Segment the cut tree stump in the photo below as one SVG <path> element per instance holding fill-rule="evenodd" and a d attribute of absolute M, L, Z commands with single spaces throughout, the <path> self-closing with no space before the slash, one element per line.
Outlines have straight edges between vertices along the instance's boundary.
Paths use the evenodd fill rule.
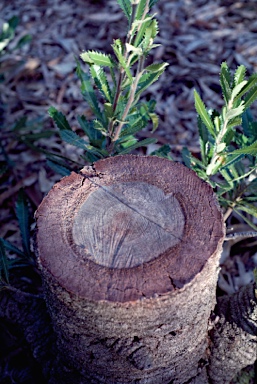
<path fill-rule="evenodd" d="M 198 178 L 196 174 L 179 163 L 156 157 L 125 155 L 98 161 L 93 167 L 86 167 L 78 174 L 73 173 L 55 185 L 36 211 L 38 259 L 44 282 L 46 300 L 57 336 L 59 349 L 66 360 L 82 373 L 85 383 L 174 383 L 181 384 L 198 375 L 208 358 L 208 325 L 210 314 L 216 304 L 216 287 L 219 269 L 219 259 L 224 237 L 224 225 L 221 212 L 211 187 Z"/>

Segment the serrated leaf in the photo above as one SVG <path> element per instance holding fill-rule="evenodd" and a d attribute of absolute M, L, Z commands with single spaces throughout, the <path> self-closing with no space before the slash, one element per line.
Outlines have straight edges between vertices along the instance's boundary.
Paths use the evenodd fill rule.
<path fill-rule="evenodd" d="M 47 161 L 47 165 L 56 173 L 62 176 L 69 176 L 71 172 L 69 169 L 59 164 L 48 159 Z"/>
<path fill-rule="evenodd" d="M 69 144 L 85 150 L 88 143 L 74 132 L 73 131 L 63 130 L 59 132 L 61 139 Z"/>
<path fill-rule="evenodd" d="M 221 169 L 226 168 L 232 165 L 237 163 L 237 162 L 241 161 L 244 156 L 245 155 L 231 155 L 231 153 L 227 153 L 227 156 L 229 155 L 229 159 L 228 157 L 225 158 L 225 163 L 221 168 Z"/>
<path fill-rule="evenodd" d="M 257 156 L 257 141 L 254 142 L 254 143 L 246 147 L 238 149 L 230 153 L 230 154 L 235 155 L 243 154 L 244 155 L 248 155 Z"/>
<path fill-rule="evenodd" d="M 131 1 L 129 0 L 117 0 L 117 2 L 123 11 L 128 20 L 130 20 L 132 8 L 131 5 Z"/>
<path fill-rule="evenodd" d="M 134 29 L 135 32 L 137 29 L 136 36 L 134 42 L 133 41 L 134 46 L 138 47 L 142 42 L 145 36 L 146 40 L 149 40 L 151 36 L 151 30 L 147 30 L 150 26 L 152 21 L 153 15 L 146 18 L 142 21 L 135 20 L 131 27 Z M 149 45 L 147 43 L 147 41 L 145 45 Z M 146 36 L 146 31 L 147 31 L 147 35 Z"/>
<path fill-rule="evenodd" d="M 57 109 L 51 106 L 48 110 L 50 117 L 52 117 L 57 126 L 60 130 L 71 130 L 71 128 L 66 118 L 63 114 L 63 113 L 57 111 Z"/>
<path fill-rule="evenodd" d="M 208 131 L 205 125 L 202 121 L 200 117 L 198 116 L 197 122 L 198 124 L 198 129 L 200 145 L 201 152 L 201 156 L 204 163 L 206 164 L 209 146 L 210 145 Z"/>
<path fill-rule="evenodd" d="M 106 76 L 103 70 L 100 66 L 96 65 L 92 65 L 90 68 L 90 71 L 96 85 L 107 101 L 112 102 L 112 96 L 108 81 Z"/>
<path fill-rule="evenodd" d="M 245 109 L 244 101 L 243 100 L 237 108 L 235 108 L 231 109 L 226 112 L 225 115 L 225 119 L 231 121 L 229 120 L 233 119 L 238 116 L 242 115 Z"/>
<path fill-rule="evenodd" d="M 248 80 L 246 85 L 244 86 L 242 90 L 238 95 L 239 99 L 241 97 L 249 91 L 250 91 L 251 88 L 257 84 L 257 73 L 256 73 L 252 75 L 251 75 Z"/>
<path fill-rule="evenodd" d="M 135 95 L 135 101 L 136 103 L 138 99 L 145 89 L 146 89 L 152 84 L 156 81 L 158 80 L 158 79 L 164 71 L 164 69 L 161 70 L 155 73 L 150 73 L 143 75 L 141 79 L 144 78 L 145 78 L 145 81 L 140 81 L 138 85 L 138 89 Z M 148 76 L 144 77 L 145 75 L 149 75 Z"/>
<path fill-rule="evenodd" d="M 1 238 L 0 241 L 0 281 L 2 277 L 2 270 L 3 272 L 3 276 L 7 283 L 9 283 L 9 279 L 8 264 L 8 260 L 6 255 L 4 243 L 3 242 Z"/>
<path fill-rule="evenodd" d="M 228 103 L 231 98 L 231 77 L 229 69 L 226 62 L 223 62 L 221 65 L 220 82 L 223 94 L 226 104 L 228 104 Z"/>
<path fill-rule="evenodd" d="M 253 87 L 246 96 L 244 100 L 245 102 L 245 109 L 249 108 L 253 102 L 257 99 L 257 85 Z"/>
<path fill-rule="evenodd" d="M 130 153 L 134 150 L 138 148 L 143 146 L 147 146 L 147 145 L 156 143 L 157 140 L 153 138 L 149 138 L 142 140 L 127 148 L 123 150 L 119 151 L 120 156 L 121 155 Z"/>
<path fill-rule="evenodd" d="M 194 90 L 195 106 L 197 112 L 200 117 L 208 130 L 213 137 L 215 137 L 215 129 L 210 117 L 203 102 L 200 97 L 196 90 Z"/>
<path fill-rule="evenodd" d="M 111 57 L 110 55 L 107 55 L 103 53 L 94 51 L 88 51 L 81 53 L 81 55 L 80 56 L 83 61 L 90 65 L 95 65 L 107 67 L 111 67 L 111 68 L 115 67 L 115 63 Z"/>
<path fill-rule="evenodd" d="M 103 134 L 96 125 L 96 121 L 92 122 L 87 120 L 85 116 L 78 116 L 77 118 L 80 125 L 83 130 L 86 134 L 89 140 L 90 144 L 94 146 L 99 148 L 102 147 L 102 143 L 105 138 Z"/>
<path fill-rule="evenodd" d="M 30 248 L 30 238 L 29 217 L 29 211 L 26 197 L 24 192 L 22 189 L 19 191 L 18 198 L 16 204 L 16 213 L 18 221 L 22 239 L 22 246 L 24 251 L 26 255 L 30 256 L 31 253 Z"/>
<path fill-rule="evenodd" d="M 234 84 L 237 85 L 239 84 L 244 80 L 246 71 L 246 67 L 244 65 L 240 65 L 237 69 L 234 76 Z"/>
<path fill-rule="evenodd" d="M 238 95 L 242 89 L 247 83 L 247 81 L 245 80 L 243 81 L 238 84 L 232 89 L 231 96 L 231 100 L 234 100 Z"/>
<path fill-rule="evenodd" d="M 99 106 L 97 98 L 90 80 L 90 77 L 84 72 L 82 70 L 79 62 L 77 62 L 77 67 L 76 72 L 81 82 L 81 92 L 84 98 L 87 102 L 95 115 L 103 124 L 106 124 L 105 117 L 102 113 Z"/>

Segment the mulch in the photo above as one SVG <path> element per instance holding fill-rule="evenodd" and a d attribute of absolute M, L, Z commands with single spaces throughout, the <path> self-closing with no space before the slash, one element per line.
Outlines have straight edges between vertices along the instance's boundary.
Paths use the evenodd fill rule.
<path fill-rule="evenodd" d="M 111 53 L 111 46 L 113 39 L 125 37 L 126 31 L 126 20 L 115 0 L 78 0 L 72 1 L 48 0 L 2 0 L 0 4 L 0 25 L 16 14 L 20 20 L 12 47 L 24 34 L 31 34 L 32 42 L 17 51 L 10 52 L 0 59 L 5 72 L 5 82 L 0 84 L 0 98 L 2 105 L 2 115 L 0 119 L 4 124 L 1 134 L 2 144 L 6 152 L 15 165 L 12 170 L 1 177 L 0 194 L 0 217 L 1 223 L 0 236 L 21 247 L 21 240 L 15 213 L 15 204 L 19 189 L 23 187 L 28 195 L 32 214 L 51 187 L 60 178 L 46 164 L 44 153 L 36 152 L 29 148 L 18 140 L 7 136 L 6 132 L 19 119 L 26 116 L 37 131 L 44 129 L 55 129 L 47 111 L 50 106 L 54 106 L 65 114 L 74 130 L 78 129 L 76 116 L 82 114 L 91 115 L 91 111 L 82 99 L 79 88 L 79 82 L 74 71 L 76 66 L 75 58 L 84 50 L 93 50 Z M 213 2 L 209 0 L 185 0 L 171 1 L 159 0 L 154 10 L 159 23 L 160 32 L 156 42 L 161 44 L 148 59 L 149 63 L 156 61 L 169 63 L 167 70 L 144 94 L 147 99 L 153 98 L 157 102 L 156 111 L 159 116 L 159 129 L 153 134 L 158 140 L 157 145 L 146 148 L 144 153 L 149 153 L 163 144 L 170 144 L 176 161 L 181 159 L 180 152 L 185 145 L 195 153 L 199 153 L 199 147 L 196 123 L 197 118 L 194 107 L 193 90 L 196 88 L 209 108 L 221 108 L 222 102 L 219 81 L 220 64 L 225 60 L 232 69 L 243 63 L 250 74 L 257 71 L 257 4 L 255 0 L 244 1 L 220 0 Z M 0 354 L 0 384 L 38 382 L 33 374 L 35 367 L 33 358 L 23 344 L 22 335 L 3 321 L 0 325 L 0 333 L 5 333 L 4 343 L 8 356 L 20 356 L 20 362 L 25 360 L 21 367 L 11 363 L 12 359 Z M 239 267 L 245 269 L 244 275 L 257 264 L 256 249 L 257 243 L 247 242 L 233 250 L 233 259 L 226 268 L 227 276 L 240 276 Z M 78 161 L 79 152 L 71 146 L 62 142 L 57 134 L 49 139 L 40 139 L 37 144 L 48 150 L 56 152 Z M 27 381 L 22 376 L 31 363 L 32 381 Z M 150 128 L 139 135 L 142 139 L 149 136 Z M 257 109 L 253 108 L 253 115 L 257 118 Z M 35 278 L 28 277 L 28 285 Z M 15 379 L 18 370 L 21 377 Z M 3 152 L 0 161 L 4 160 Z"/>

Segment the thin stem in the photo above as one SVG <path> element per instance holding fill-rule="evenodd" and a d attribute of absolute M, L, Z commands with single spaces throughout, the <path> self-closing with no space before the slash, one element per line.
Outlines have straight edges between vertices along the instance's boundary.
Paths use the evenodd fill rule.
<path fill-rule="evenodd" d="M 118 78 L 116 91 L 113 104 L 113 115 L 115 115 L 116 110 L 121 93 L 121 90 L 122 82 L 124 78 L 124 74 L 125 72 L 123 68 L 121 66 L 119 73 Z M 127 43 L 131 43 L 132 36 L 131 34 L 131 30 L 134 19 L 135 19 L 137 5 L 132 5 L 132 11 L 129 23 L 128 33 L 127 33 L 125 42 L 125 46 L 124 57 L 126 61 L 128 54 L 128 52 L 126 46 Z M 109 138 L 111 138 L 113 134 L 114 120 L 111 120 L 109 124 L 108 129 Z"/>
<path fill-rule="evenodd" d="M 128 101 L 122 116 L 122 120 L 119 124 L 115 132 L 115 134 L 113 138 L 113 142 L 117 141 L 117 138 L 118 140 L 122 128 L 125 123 L 125 120 L 133 103 L 138 83 L 140 79 L 142 73 L 144 61 L 144 56 L 141 56 L 138 63 L 137 71 L 136 76 L 132 84 Z"/>

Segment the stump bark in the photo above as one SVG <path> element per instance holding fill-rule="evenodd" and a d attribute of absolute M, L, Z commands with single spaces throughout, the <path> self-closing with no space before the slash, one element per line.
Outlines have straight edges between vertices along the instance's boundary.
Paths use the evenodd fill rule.
<path fill-rule="evenodd" d="M 40 205 L 36 214 L 38 230 L 37 234 L 38 262 L 44 281 L 46 301 L 58 340 L 58 346 L 64 358 L 81 372 L 85 383 L 173 383 L 182 384 L 197 376 L 208 359 L 208 320 L 216 302 L 216 286 L 219 268 L 219 258 L 224 237 L 224 226 L 221 212 L 211 187 L 197 177 L 195 173 L 180 164 L 156 157 L 146 157 L 127 155 L 101 160 L 92 167 L 85 167 L 80 174 L 73 173 L 56 184 Z"/>

